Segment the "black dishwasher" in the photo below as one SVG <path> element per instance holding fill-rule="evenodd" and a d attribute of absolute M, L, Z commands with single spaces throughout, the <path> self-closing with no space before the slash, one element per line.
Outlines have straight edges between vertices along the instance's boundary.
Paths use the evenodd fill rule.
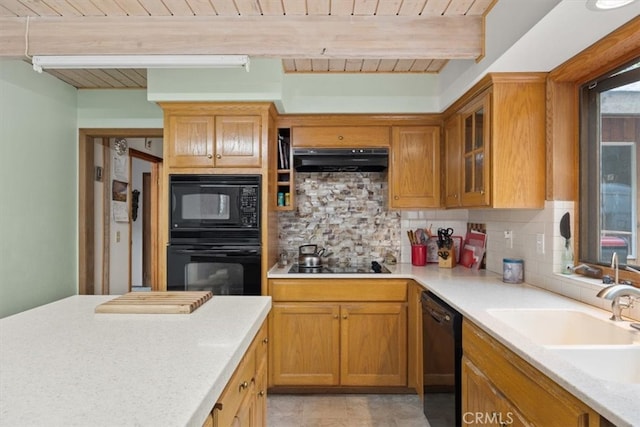
<path fill-rule="evenodd" d="M 462 315 L 434 294 L 426 290 L 422 295 L 423 347 L 424 401 L 424 413 L 432 427 L 442 427 L 461 426 L 461 399 Z"/>

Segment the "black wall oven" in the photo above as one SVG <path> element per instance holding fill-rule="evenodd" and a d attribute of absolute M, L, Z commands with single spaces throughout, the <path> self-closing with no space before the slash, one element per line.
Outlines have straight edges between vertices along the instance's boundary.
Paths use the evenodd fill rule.
<path fill-rule="evenodd" d="M 168 249 L 167 280 L 167 291 L 212 291 L 214 295 L 261 295 L 261 264 L 260 247 L 238 246 L 189 245 L 170 245 Z"/>
<path fill-rule="evenodd" d="M 212 291 L 214 295 L 261 295 L 261 245 L 260 220 L 261 177 L 257 175 L 169 175 L 169 245 L 167 249 L 167 290 L 202 291 Z"/>

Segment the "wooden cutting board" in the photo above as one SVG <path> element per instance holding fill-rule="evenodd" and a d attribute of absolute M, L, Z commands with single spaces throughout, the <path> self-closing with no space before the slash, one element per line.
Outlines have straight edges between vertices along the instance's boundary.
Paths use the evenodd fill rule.
<path fill-rule="evenodd" d="M 208 291 L 201 291 L 157 292 L 130 292 L 114 299 L 98 305 L 95 309 L 96 313 L 150 314 L 187 314 L 191 313 L 207 301 L 212 298 L 212 292 Z"/>

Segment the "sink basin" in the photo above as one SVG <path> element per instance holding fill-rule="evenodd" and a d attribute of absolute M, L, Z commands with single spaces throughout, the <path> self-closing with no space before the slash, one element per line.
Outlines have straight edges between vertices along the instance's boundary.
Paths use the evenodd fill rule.
<path fill-rule="evenodd" d="M 552 350 L 578 368 L 584 370 L 588 374 L 599 379 L 623 383 L 636 384 L 640 384 L 640 346 L 621 347 L 599 346 L 597 347 L 573 347 L 551 348 Z"/>
<path fill-rule="evenodd" d="M 578 310 L 534 309 L 494 309 L 488 311 L 492 316 L 538 344 L 543 345 L 619 345 L 640 344 L 640 333 L 624 328 L 629 326 L 626 322 L 622 326 L 606 318 L 599 318 Z"/>

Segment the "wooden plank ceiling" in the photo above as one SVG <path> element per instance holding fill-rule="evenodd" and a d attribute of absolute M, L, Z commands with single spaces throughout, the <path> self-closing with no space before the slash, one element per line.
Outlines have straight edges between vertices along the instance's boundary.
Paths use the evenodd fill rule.
<path fill-rule="evenodd" d="M 450 59 L 480 59 L 484 53 L 484 19 L 497 0 L 58 0 L 0 0 L 0 57 L 25 58 L 35 55 L 145 54 L 238 54 L 281 59 L 284 71 L 291 73 L 438 73 Z M 60 70 L 48 72 L 78 88 L 146 88 L 146 69 L 100 69 Z"/>

